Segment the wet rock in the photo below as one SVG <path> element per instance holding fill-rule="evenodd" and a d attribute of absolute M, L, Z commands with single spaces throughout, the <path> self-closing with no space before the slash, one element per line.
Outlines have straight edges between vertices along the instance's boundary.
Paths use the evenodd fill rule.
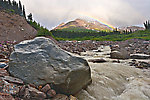
<path fill-rule="evenodd" d="M 15 46 L 15 51 L 11 54 L 10 58 L 9 69 L 10 74 L 23 80 L 24 82 L 29 83 L 35 84 L 37 86 L 44 85 L 48 83 L 53 85 L 51 87 L 59 93 L 68 94 L 74 94 L 81 90 L 81 89 L 86 87 L 90 82 L 91 84 L 91 73 L 90 68 L 86 60 L 83 59 L 78 57 L 75 57 L 69 54 L 61 49 L 51 40 L 47 38 L 42 37 L 38 37 L 33 40 L 24 41 L 16 45 Z"/>
<path fill-rule="evenodd" d="M 7 67 L 7 64 L 3 62 L 4 63 L 0 63 L 0 68 L 4 68 Z"/>
<path fill-rule="evenodd" d="M 56 96 L 51 99 L 52 100 L 69 100 L 68 96 L 61 94 L 57 94 Z"/>
<path fill-rule="evenodd" d="M 45 92 L 43 93 L 47 93 L 51 88 L 49 84 L 48 84 L 44 86 L 40 91 Z"/>
<path fill-rule="evenodd" d="M 90 59 L 87 61 L 91 62 L 96 63 L 101 63 L 108 62 L 104 59 Z"/>
<path fill-rule="evenodd" d="M 130 57 L 132 59 L 150 59 L 150 55 L 142 54 L 131 54 Z"/>
<path fill-rule="evenodd" d="M 22 84 L 20 85 L 24 84 L 22 80 L 20 79 L 9 76 L 5 76 L 3 79 L 6 81 L 8 81 L 9 83 Z"/>
<path fill-rule="evenodd" d="M 129 52 L 124 49 L 123 49 L 119 51 L 113 51 L 110 53 L 110 57 L 114 59 L 129 59 L 130 58 L 130 54 L 128 53 Z"/>
<path fill-rule="evenodd" d="M 4 93 L 0 93 L 0 100 L 15 100 L 10 94 Z"/>
<path fill-rule="evenodd" d="M 56 95 L 56 91 L 52 89 L 48 91 L 47 94 L 48 98 L 51 98 L 55 96 Z"/>

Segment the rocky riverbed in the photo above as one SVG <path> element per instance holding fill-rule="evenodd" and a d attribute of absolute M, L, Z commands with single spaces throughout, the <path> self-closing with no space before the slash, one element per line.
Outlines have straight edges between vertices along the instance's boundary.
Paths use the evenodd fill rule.
<path fill-rule="evenodd" d="M 80 57 L 82 57 L 88 61 L 90 61 L 89 64 L 91 68 L 92 72 L 92 79 L 93 81 L 91 85 L 89 85 L 87 89 L 82 91 L 75 96 L 80 100 L 149 100 L 150 98 L 150 66 L 149 68 L 150 62 L 149 64 L 150 59 L 128 59 L 124 60 L 120 59 L 111 59 L 109 54 L 111 53 L 111 50 L 109 46 L 105 46 L 101 52 L 92 51 L 82 52 Z M 143 66 L 141 62 L 142 62 L 146 65 L 147 63 L 147 66 L 145 67 Z M 137 66 L 141 66 L 142 67 L 137 67 Z M 138 65 L 135 64 L 140 64 Z"/>
<path fill-rule="evenodd" d="M 76 99 L 83 100 L 150 100 L 150 57 L 149 59 L 150 51 L 150 41 L 147 41 L 136 39 L 120 42 L 114 42 L 106 41 L 102 42 L 92 41 L 62 41 L 57 44 L 62 48 L 69 51 L 71 55 L 85 59 L 88 63 L 91 69 L 92 79 L 92 83 L 86 89 L 82 90 L 75 95 L 74 96 L 70 95 L 67 96 L 63 94 L 58 94 L 50 84 L 47 84 L 39 86 L 30 83 L 26 83 L 21 79 L 19 79 L 13 76 L 8 72 L 9 64 L 9 59 L 11 52 L 14 50 L 13 45 L 16 43 L 8 41 L 0 43 L 0 100 L 50 100 L 78 100 Z M 43 49 L 43 45 L 42 46 Z"/>
<path fill-rule="evenodd" d="M 122 48 L 123 48 L 129 52 L 129 53 L 133 54 L 137 53 L 144 54 L 148 54 L 149 56 L 150 52 L 150 41 L 146 41 L 141 39 L 129 39 L 131 40 L 121 41 L 115 41 L 117 42 L 109 41 L 93 41 L 89 40 L 85 41 L 60 41 L 59 44 L 61 48 L 72 53 L 80 54 L 80 52 L 83 52 L 93 50 L 98 50 L 100 46 L 101 48 L 102 44 L 104 46 L 112 46 L 110 47 L 114 50 L 118 50 Z"/>

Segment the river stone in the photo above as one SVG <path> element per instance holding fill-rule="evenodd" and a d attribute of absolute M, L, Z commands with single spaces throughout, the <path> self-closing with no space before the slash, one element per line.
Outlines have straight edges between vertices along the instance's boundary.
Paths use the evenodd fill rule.
<path fill-rule="evenodd" d="M 68 95 L 77 93 L 79 91 L 83 88 L 85 88 L 90 82 L 91 84 L 91 71 L 87 61 L 81 58 L 73 56 L 68 53 L 60 48 L 51 40 L 47 38 L 42 37 L 38 37 L 32 40 L 27 40 L 20 43 L 14 46 L 14 53 L 13 51 L 10 57 L 9 68 L 9 73 L 15 77 L 22 79 L 25 83 L 30 83 L 39 86 L 43 85 L 50 84 L 52 88 L 53 88 L 59 93 L 63 93 Z"/>
<path fill-rule="evenodd" d="M 120 49 L 119 51 L 113 51 L 110 53 L 110 57 L 114 59 L 129 59 L 130 57 L 130 55 L 128 51 L 124 49 Z"/>

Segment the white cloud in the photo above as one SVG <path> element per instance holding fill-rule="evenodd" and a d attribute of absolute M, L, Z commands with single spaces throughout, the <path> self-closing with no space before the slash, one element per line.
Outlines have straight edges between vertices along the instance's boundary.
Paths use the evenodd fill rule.
<path fill-rule="evenodd" d="M 99 20 L 103 20 L 115 26 L 122 26 L 129 25 L 142 24 L 143 20 L 144 21 L 150 17 L 150 13 L 148 13 L 150 8 L 150 0 L 21 0 L 24 5 L 25 3 L 25 6 L 28 14 L 29 12 L 33 13 L 34 18 L 39 22 L 40 22 L 45 26 L 49 28 L 53 27 L 63 22 L 74 19 L 79 17 L 83 17 L 83 15 L 92 16 L 98 18 Z"/>

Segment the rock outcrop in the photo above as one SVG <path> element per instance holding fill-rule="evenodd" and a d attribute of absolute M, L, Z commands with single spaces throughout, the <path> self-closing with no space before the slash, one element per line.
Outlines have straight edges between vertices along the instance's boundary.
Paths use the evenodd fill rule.
<path fill-rule="evenodd" d="M 41 37 L 34 38 L 36 39 L 24 41 L 16 45 L 15 44 L 14 51 L 10 56 L 9 69 L 10 74 L 16 77 L 21 79 L 26 83 L 31 83 L 37 86 L 44 85 L 48 83 L 53 88 L 59 93 L 67 94 L 67 95 L 76 93 L 83 88 L 85 88 L 91 81 L 91 73 L 90 68 L 86 60 L 85 60 L 81 58 L 75 57 L 64 51 L 57 46 L 56 45 L 53 41 L 47 38 Z"/>

